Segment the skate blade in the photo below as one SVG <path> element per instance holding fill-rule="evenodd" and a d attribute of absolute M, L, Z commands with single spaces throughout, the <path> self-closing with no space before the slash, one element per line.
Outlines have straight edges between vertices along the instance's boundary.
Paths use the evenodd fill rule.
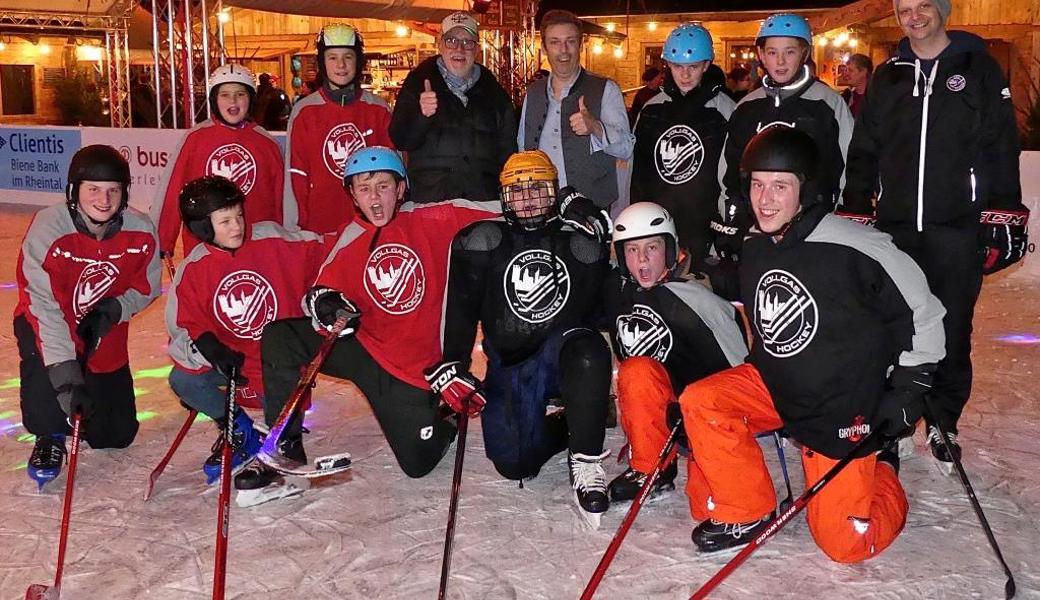
<path fill-rule="evenodd" d="M 25 596 L 25 600 L 59 600 L 60 596 L 60 589 L 55 587 L 42 584 L 33 584 L 28 588 Z"/>
<path fill-rule="evenodd" d="M 949 477 L 953 475 L 954 471 L 954 462 L 949 462 L 943 461 L 933 458 L 933 462 L 934 462 L 939 472 L 945 476 Z"/>
<path fill-rule="evenodd" d="M 277 482 L 262 488 L 251 490 L 238 490 L 236 496 L 236 505 L 242 508 L 246 508 L 285 498 L 289 498 L 300 495 L 310 487 L 310 482 L 304 478 L 298 480 Z"/>
<path fill-rule="evenodd" d="M 596 531 L 600 529 L 602 516 L 605 513 L 592 513 L 584 510 L 580 505 L 575 495 L 574 507 L 580 518 L 580 522 L 583 528 L 588 531 Z"/>

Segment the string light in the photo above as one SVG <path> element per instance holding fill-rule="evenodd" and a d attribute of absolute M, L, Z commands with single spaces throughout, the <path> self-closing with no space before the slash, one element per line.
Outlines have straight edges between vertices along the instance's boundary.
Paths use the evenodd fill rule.
<path fill-rule="evenodd" d="M 619 59 L 624 57 L 624 52 L 622 46 L 619 45 L 614 47 L 613 54 L 614 57 Z"/>
<path fill-rule="evenodd" d="M 225 24 L 230 22 L 231 18 L 230 12 L 230 8 L 225 8 L 218 12 L 217 18 L 219 22 Z"/>
<path fill-rule="evenodd" d="M 658 25 L 656 21 L 651 21 L 647 23 L 647 29 L 652 32 L 657 30 Z"/>
<path fill-rule="evenodd" d="M 398 37 L 404 37 L 408 36 L 409 32 L 409 28 L 403 25 L 397 25 L 395 29 L 395 35 Z"/>
<path fill-rule="evenodd" d="M 601 55 L 603 52 L 603 46 L 601 43 L 597 43 L 592 46 L 592 51 L 594 55 Z"/>
<path fill-rule="evenodd" d="M 616 29 L 616 24 L 612 22 L 609 22 L 604 24 L 604 28 L 610 33 L 614 33 Z"/>

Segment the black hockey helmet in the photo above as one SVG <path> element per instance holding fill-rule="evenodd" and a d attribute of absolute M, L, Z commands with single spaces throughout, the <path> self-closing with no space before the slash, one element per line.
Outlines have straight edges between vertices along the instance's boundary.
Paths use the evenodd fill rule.
<path fill-rule="evenodd" d="M 774 125 L 761 131 L 752 138 L 745 148 L 740 163 L 740 170 L 743 194 L 745 201 L 750 201 L 750 191 L 751 175 L 754 171 L 788 172 L 797 176 L 800 182 L 800 202 L 803 207 L 808 207 L 823 201 L 816 181 L 819 152 L 813 139 L 804 131 L 781 125 Z"/>
<path fill-rule="evenodd" d="M 129 198 L 128 193 L 131 178 L 129 165 L 126 159 L 114 148 L 107 145 L 98 144 L 84 147 L 77 151 L 70 163 L 68 174 L 66 190 L 66 198 L 68 207 L 71 212 L 76 213 L 78 205 L 79 187 L 83 181 L 116 182 L 122 184 L 122 198 L 120 207 L 117 215 L 123 211 L 128 205 Z"/>
<path fill-rule="evenodd" d="M 192 180 L 183 187 L 179 196 L 179 206 L 182 218 L 190 231 L 203 242 L 213 244 L 215 235 L 210 216 L 215 211 L 241 204 L 244 211 L 245 196 L 235 183 L 223 177 L 212 175 Z"/>

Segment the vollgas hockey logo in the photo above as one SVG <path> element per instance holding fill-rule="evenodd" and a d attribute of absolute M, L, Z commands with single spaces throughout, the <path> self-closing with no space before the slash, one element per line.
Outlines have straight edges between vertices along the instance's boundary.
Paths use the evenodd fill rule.
<path fill-rule="evenodd" d="M 810 343 L 818 329 L 818 309 L 814 298 L 800 281 L 793 275 L 785 271 L 773 269 L 763 274 L 756 287 L 755 326 L 761 337 L 764 349 L 771 355 L 780 358 L 786 358 L 798 354 Z"/>
<path fill-rule="evenodd" d="M 212 152 L 206 163 L 206 174 L 220 176 L 234 182 L 244 194 L 248 194 L 255 184 L 257 172 L 257 165 L 255 159 L 248 149 L 240 144 L 234 143 L 221 146 Z"/>
<path fill-rule="evenodd" d="M 118 268 L 112 263 L 107 261 L 95 261 L 88 264 L 81 272 L 75 285 L 72 299 L 73 305 L 73 311 L 77 321 L 83 318 L 113 285 L 120 272 Z"/>
<path fill-rule="evenodd" d="M 569 297 L 570 287 L 569 273 L 564 262 L 543 249 L 531 249 L 523 252 L 514 257 L 506 268 L 503 284 L 507 303 L 514 314 L 521 319 L 530 323 L 541 323 L 551 319 L 562 310 Z"/>
<path fill-rule="evenodd" d="M 216 318 L 226 329 L 239 338 L 259 340 L 265 326 L 276 318 L 278 309 L 278 300 L 271 284 L 262 276 L 254 271 L 240 270 L 225 276 L 216 289 L 213 300 L 213 311 Z"/>
<path fill-rule="evenodd" d="M 660 178 L 668 184 L 675 185 L 683 184 L 696 176 L 700 169 L 704 159 L 705 149 L 701 139 L 695 130 L 684 124 L 680 124 L 671 127 L 662 134 L 656 142 L 654 155 L 656 168 Z"/>
<path fill-rule="evenodd" d="M 365 269 L 364 288 L 374 303 L 389 314 L 404 314 L 415 310 L 423 299 L 426 285 L 424 268 L 417 253 L 407 246 L 397 244 L 386 244 L 378 247 L 370 254 Z"/>
<path fill-rule="evenodd" d="M 663 362 L 667 359 L 673 344 L 672 333 L 662 318 L 651 307 L 640 304 L 635 304 L 632 309 L 631 313 L 618 316 L 616 320 L 616 335 L 623 357 L 644 356 Z"/>
<path fill-rule="evenodd" d="M 363 134 L 354 123 L 349 122 L 338 125 L 330 130 L 323 143 L 323 155 L 325 164 L 330 173 L 338 180 L 343 180 L 346 160 L 351 154 L 367 145 L 364 138 L 372 133 L 370 129 Z"/>

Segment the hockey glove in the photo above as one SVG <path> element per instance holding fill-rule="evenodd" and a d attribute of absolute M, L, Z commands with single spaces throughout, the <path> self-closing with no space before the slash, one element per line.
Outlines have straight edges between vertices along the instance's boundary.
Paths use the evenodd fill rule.
<path fill-rule="evenodd" d="M 1022 259 L 1028 248 L 1028 231 L 1027 226 L 1029 210 L 1008 211 L 1002 210 L 987 210 L 982 213 L 980 221 L 982 225 L 980 241 L 984 255 L 983 273 L 987 275 L 995 273 L 1012 265 Z"/>
<path fill-rule="evenodd" d="M 425 378 L 430 385 L 433 392 L 439 395 L 455 412 L 460 414 L 464 412 L 471 416 L 479 414 L 483 409 L 486 403 L 486 399 L 480 391 L 481 382 L 467 370 L 457 361 L 438 363 L 424 372 Z"/>
<path fill-rule="evenodd" d="M 837 210 L 833 213 L 836 215 L 861 224 L 872 227 L 876 225 L 876 217 L 869 214 L 862 214 Z"/>
<path fill-rule="evenodd" d="M 558 196 L 560 200 L 559 208 L 561 217 L 564 223 L 581 232 L 602 242 L 608 241 L 612 233 L 612 222 L 607 212 L 599 208 L 589 199 L 572 187 L 568 186 L 560 190 Z"/>
<path fill-rule="evenodd" d="M 102 338 L 109 333 L 113 326 L 120 321 L 122 314 L 122 307 L 116 298 L 109 297 L 101 300 L 83 317 L 76 329 L 77 334 L 83 342 L 85 347 L 89 351 L 95 349 L 99 344 Z"/>
<path fill-rule="evenodd" d="M 739 262 L 743 242 L 750 228 L 750 219 L 737 203 L 727 200 L 725 204 L 725 214 L 719 215 L 709 223 L 714 233 L 714 247 L 717 255 L 722 261 Z"/>
<path fill-rule="evenodd" d="M 82 369 L 78 361 L 71 360 L 57 363 L 48 367 L 48 377 L 57 394 L 57 400 L 63 412 L 70 418 L 79 411 L 85 421 L 94 413 L 94 403 L 85 386 Z"/>
<path fill-rule="evenodd" d="M 223 343 L 211 332 L 204 332 L 194 342 L 195 346 L 211 366 L 226 377 L 230 377 L 232 373 L 238 374 L 235 379 L 238 385 L 246 385 L 249 381 L 240 375 L 245 359 L 245 355 L 232 349 Z"/>
<path fill-rule="evenodd" d="M 879 404 L 875 421 L 885 437 L 899 437 L 909 429 L 913 428 L 923 414 L 924 398 L 931 388 L 935 365 L 928 364 L 915 367 L 896 367 L 888 379 L 888 387 Z"/>
<path fill-rule="evenodd" d="M 337 319 L 341 314 L 347 314 L 349 318 L 347 325 L 338 336 L 343 337 L 354 333 L 358 329 L 360 313 L 356 306 L 337 291 L 330 288 L 315 286 L 308 293 L 305 299 L 308 311 L 316 329 L 324 329 L 330 332 Z"/>

